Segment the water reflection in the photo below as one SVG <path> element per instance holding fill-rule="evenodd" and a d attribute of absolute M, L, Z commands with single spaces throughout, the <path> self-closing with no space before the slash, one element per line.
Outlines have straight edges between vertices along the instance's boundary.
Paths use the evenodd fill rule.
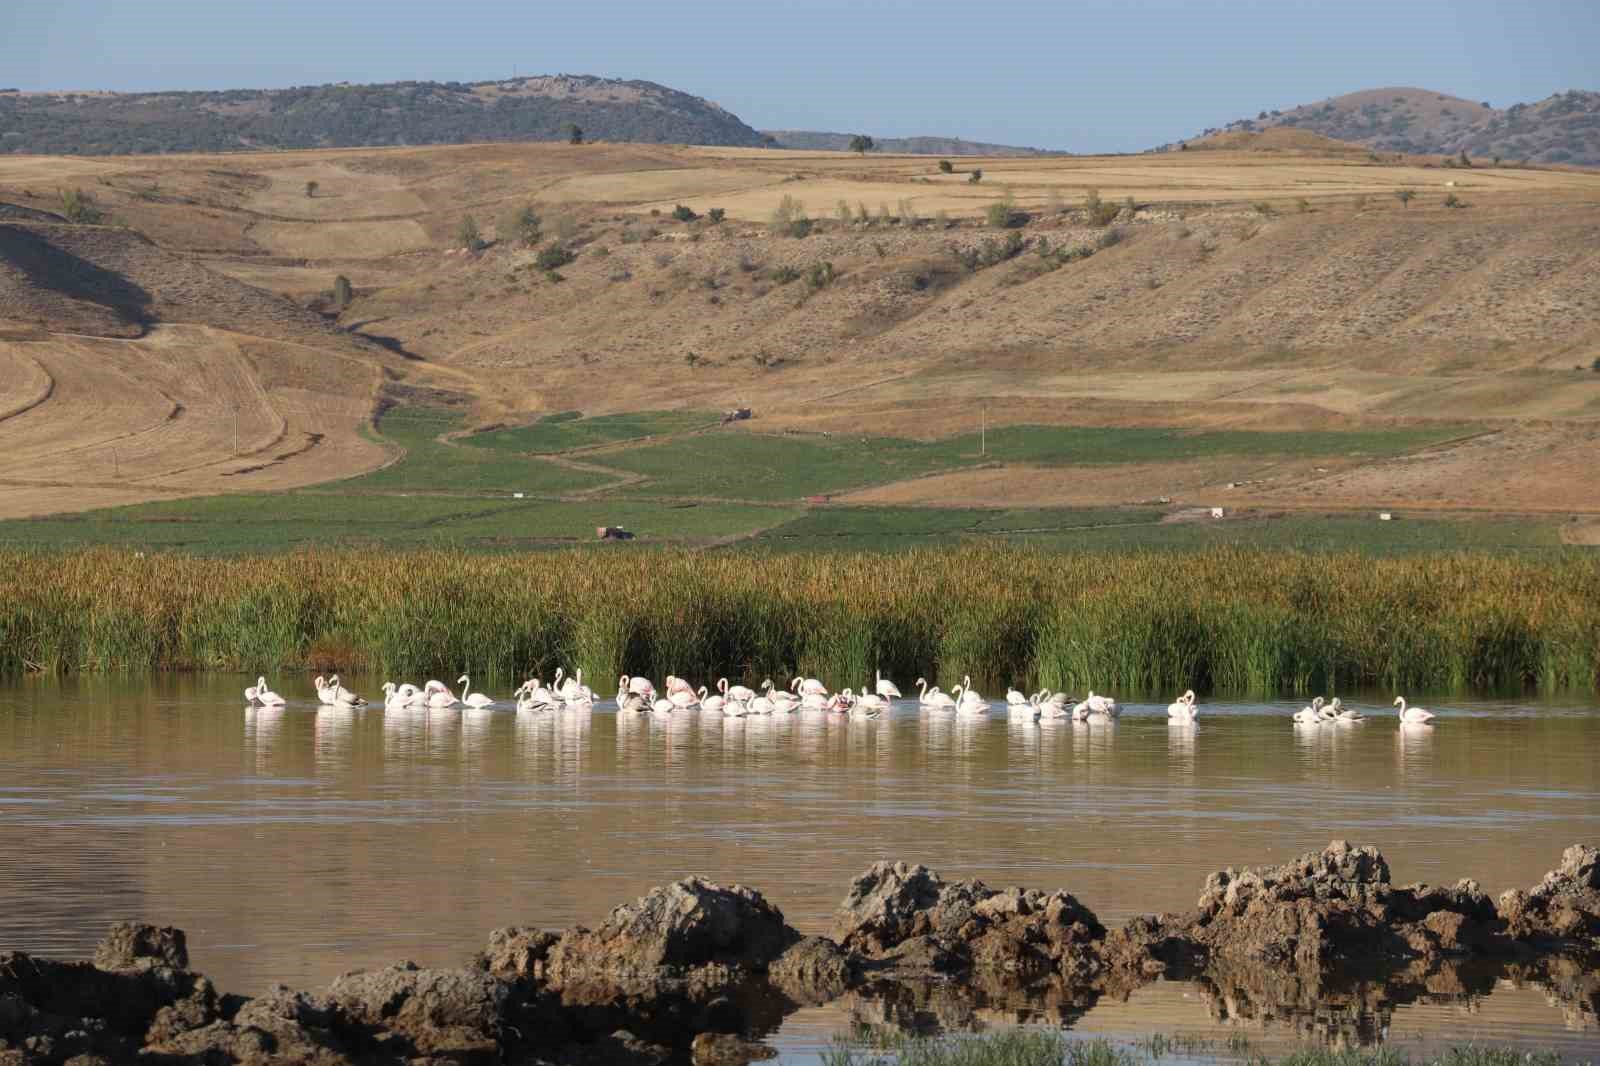
<path fill-rule="evenodd" d="M 1209 703 L 1200 725 L 1169 724 L 1164 705 L 1129 704 L 1122 719 L 1078 723 L 1002 713 L 976 719 L 902 704 L 877 721 L 814 713 L 739 718 L 695 713 L 618 715 L 608 702 L 588 711 L 317 709 L 311 692 L 275 681 L 289 708 L 240 710 L 237 678 L 178 677 L 147 688 L 106 679 L 0 686 L 0 851 L 41 856 L 38 864 L 0 864 L 0 948 L 88 954 L 108 921 L 136 914 L 189 927 L 194 959 L 228 990 L 258 991 L 273 981 L 314 986 L 347 969 L 411 957 L 423 964 L 459 964 L 495 925 L 596 923 L 613 905 L 687 873 L 761 887 L 802 932 L 822 932 L 853 876 L 881 857 L 922 861 L 947 875 L 1070 890 L 1113 925 L 1136 913 L 1190 905 L 1207 873 L 1223 865 L 1281 861 L 1337 836 L 1382 845 L 1398 881 L 1479 878 L 1490 893 L 1535 882 L 1566 846 L 1600 831 L 1600 720 L 1585 708 L 1484 703 L 1451 711 L 1437 728 L 1400 730 L 1391 715 L 1352 727 L 1290 727 L 1291 705 Z M 850 1009 L 864 1019 L 895 1016 L 914 1026 L 1017 1017 L 1107 1025 L 1135 1007 L 1215 1026 L 1264 1025 L 1359 1040 L 1403 1024 L 1444 1031 L 1443 1000 L 1311 988 L 1324 1015 L 1306 1015 L 1294 993 L 1214 980 L 1211 986 L 1157 986 L 1087 1004 L 1058 991 L 961 1003 L 941 992 L 865 991 Z M 1593 1033 L 1594 992 L 1524 974 L 1449 1002 L 1507 1033 L 1522 1025 Z"/>

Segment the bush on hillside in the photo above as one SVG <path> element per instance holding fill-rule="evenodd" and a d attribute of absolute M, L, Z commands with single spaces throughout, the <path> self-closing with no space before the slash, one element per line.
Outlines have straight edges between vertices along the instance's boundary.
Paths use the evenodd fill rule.
<path fill-rule="evenodd" d="M 536 258 L 535 263 L 538 268 L 548 272 L 553 271 L 574 261 L 576 257 L 573 253 L 557 242 L 552 242 L 541 249 Z"/>

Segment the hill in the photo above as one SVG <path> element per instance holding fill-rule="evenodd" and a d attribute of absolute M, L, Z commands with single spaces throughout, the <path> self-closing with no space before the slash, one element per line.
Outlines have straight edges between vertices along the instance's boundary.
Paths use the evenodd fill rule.
<path fill-rule="evenodd" d="M 920 136 L 900 138 L 874 138 L 877 151 L 888 154 L 907 154 L 945 156 L 1029 157 L 1067 154 L 1038 148 L 1013 146 L 971 141 L 958 138 Z M 760 131 L 779 148 L 807 150 L 847 151 L 853 134 L 815 131 L 780 130 Z"/>
<path fill-rule="evenodd" d="M 340 84 L 271 90 L 135 93 L 0 93 L 0 152 L 96 155 L 511 141 L 566 140 L 568 123 L 578 125 L 589 140 L 751 146 L 764 144 L 762 136 L 727 111 L 706 100 L 650 82 L 558 74 L 473 83 L 407 82 L 367 85 Z"/>
<path fill-rule="evenodd" d="M 1489 101 L 1472 101 L 1423 89 L 1399 87 L 1365 90 L 1283 110 L 1263 110 L 1253 118 L 1243 118 L 1203 132 L 1203 137 L 1229 133 L 1250 133 L 1289 127 L 1385 152 L 1454 155 L 1464 151 L 1472 157 L 1549 164 L 1600 165 L 1600 93 L 1577 91 L 1557 94 L 1535 104 L 1517 104 L 1503 110 L 1494 108 Z"/>
<path fill-rule="evenodd" d="M 969 507 L 968 526 L 1029 529 L 1121 521 L 1082 509 L 1132 508 L 1164 520 L 1216 505 L 1272 513 L 1407 509 L 1600 516 L 1600 233 L 1600 174 L 1574 169 L 1442 168 L 1367 158 L 1302 131 L 1231 137 L 1247 146 L 1140 156 L 964 159 L 947 175 L 927 156 L 620 144 L 513 144 L 117 158 L 0 156 L 0 200 L 18 206 L 0 236 L 0 518 L 152 500 L 144 521 L 189 544 L 224 524 L 308 537 L 338 518 L 346 536 L 474 537 L 500 545 L 588 538 L 608 523 L 704 543 L 776 527 L 830 493 L 872 513 L 821 511 L 811 529 L 899 529 L 927 508 Z M 77 187 L 126 228 L 42 221 Z M 168 506 L 170 496 L 277 490 L 347 477 L 321 494 Z M 529 243 L 509 227 L 531 205 L 542 233 Z M 483 240 L 468 251 L 457 232 L 470 213 Z M 755 418 L 720 426 L 719 413 L 750 406 Z M 73 528 L 95 537 L 98 516 Z M 1028 509 L 1004 519 L 981 509 Z"/>

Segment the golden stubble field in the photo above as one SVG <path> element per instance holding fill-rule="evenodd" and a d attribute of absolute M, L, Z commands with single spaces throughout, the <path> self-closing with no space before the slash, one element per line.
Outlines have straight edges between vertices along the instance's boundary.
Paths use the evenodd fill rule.
<path fill-rule="evenodd" d="M 149 303 L 110 340 L 103 298 L 52 266 L 0 277 L 0 516 L 80 509 L 178 494 L 272 490 L 348 476 L 392 458 L 365 430 L 384 387 L 443 388 L 464 397 L 478 422 L 519 422 L 555 410 L 757 407 L 755 429 L 879 433 L 929 438 L 972 429 L 974 422 L 1295 429 L 1474 421 L 1496 431 L 1471 443 L 1387 462 L 1283 467 L 1259 493 L 1261 506 L 1365 506 L 1376 503 L 1600 512 L 1592 429 L 1600 415 L 1600 177 L 1600 173 L 1383 163 L 1335 146 L 1048 159 L 957 159 L 948 175 L 929 157 L 648 146 L 538 144 L 101 159 L 0 156 L 0 202 L 58 209 L 60 188 L 81 187 L 153 246 L 109 249 L 37 224 L 28 239 L 135 284 Z M 903 503 L 1127 502 L 1226 475 L 1201 462 L 931 479 L 867 491 L 862 500 Z M 579 255 L 554 284 L 533 266 L 533 251 L 499 243 L 474 256 L 453 247 L 465 213 L 491 238 L 506 211 L 530 202 Z M 1002 199 L 1029 215 L 1019 257 L 967 274 L 957 258 L 1005 236 L 980 221 Z M 786 196 L 820 224 L 803 241 L 771 235 L 764 224 Z M 326 324 L 305 308 L 342 273 L 354 283 L 355 302 Z M 1136 206 L 1101 228 L 1079 210 L 1088 191 Z M 1036 268 L 1044 243 L 1098 250 L 1053 272 Z M 773 276 L 831 262 L 837 280 L 818 291 Z M 727 211 L 722 225 L 674 223 L 675 205 Z M 867 215 L 914 215 L 921 224 L 861 223 Z"/>

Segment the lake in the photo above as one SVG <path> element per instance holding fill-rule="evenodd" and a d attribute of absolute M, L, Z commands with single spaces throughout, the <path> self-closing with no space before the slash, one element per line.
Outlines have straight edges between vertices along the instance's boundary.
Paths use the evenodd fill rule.
<path fill-rule="evenodd" d="M 275 679 L 290 705 L 282 710 L 244 709 L 245 677 L 176 675 L 134 680 L 88 677 L 0 682 L 0 949 L 86 958 L 110 922 L 131 917 L 185 928 L 194 965 L 228 991 L 258 993 L 274 982 L 312 988 L 347 970 L 410 958 L 423 965 L 460 965 L 497 926 L 597 924 L 614 905 L 689 873 L 759 888 L 801 932 L 823 932 L 853 877 L 881 857 L 923 862 L 944 875 L 1073 892 L 1110 926 L 1138 913 L 1192 907 L 1207 873 L 1224 866 L 1280 862 L 1340 837 L 1381 847 L 1398 882 L 1476 877 L 1492 893 L 1537 882 L 1570 843 L 1600 840 L 1600 716 L 1590 702 L 1422 699 L 1441 719 L 1431 731 L 1399 730 L 1385 693 L 1362 702 L 1374 717 L 1360 725 L 1294 730 L 1287 716 L 1305 702 L 1206 701 L 1197 727 L 1169 727 L 1164 704 L 1128 704 L 1113 724 L 1034 723 L 998 713 L 982 721 L 924 712 L 911 700 L 876 722 L 815 715 L 736 719 L 691 712 L 660 720 L 599 705 L 591 712 L 319 710 L 309 680 Z M 1063 1011 L 1035 1003 L 894 1004 L 858 997 L 791 1015 L 773 1039 L 790 1057 L 804 1058 L 852 1024 L 913 1016 L 924 1028 L 1040 1021 L 1132 1039 L 1155 1032 L 1224 1035 L 1244 1025 L 1257 1041 L 1488 1041 L 1539 1044 L 1593 1059 L 1600 1051 L 1593 1006 L 1563 1001 L 1533 984 L 1496 980 L 1489 987 L 1438 991 L 1410 1002 L 1254 1016 L 1217 988 L 1159 981 L 1122 1000 Z M 372 678 L 352 686 L 376 697 Z"/>

